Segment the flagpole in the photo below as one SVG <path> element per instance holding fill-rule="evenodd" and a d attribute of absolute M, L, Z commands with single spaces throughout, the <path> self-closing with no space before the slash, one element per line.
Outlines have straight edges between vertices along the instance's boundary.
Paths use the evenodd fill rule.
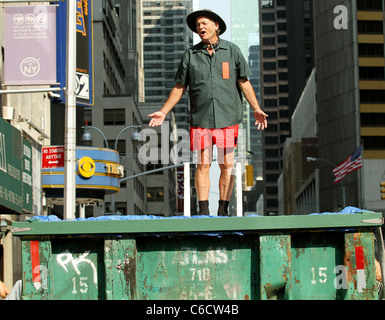
<path fill-rule="evenodd" d="M 335 183 L 341 182 L 341 187 L 343 194 L 343 201 L 344 207 L 346 204 L 346 199 L 345 186 L 342 181 L 347 174 L 360 168 L 362 168 L 362 159 L 363 145 L 361 144 L 347 159 L 333 169 L 333 173 L 335 174 Z M 359 195 L 358 203 L 362 202 L 362 190 L 358 187 L 357 191 Z"/>

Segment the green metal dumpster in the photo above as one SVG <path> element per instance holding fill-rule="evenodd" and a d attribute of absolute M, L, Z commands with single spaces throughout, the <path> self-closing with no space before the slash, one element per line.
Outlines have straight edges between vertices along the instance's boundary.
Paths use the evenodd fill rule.
<path fill-rule="evenodd" d="M 382 214 L 356 210 L 352 213 L 306 215 L 306 216 L 188 217 L 158 218 L 151 216 L 109 216 L 104 220 L 95 218 L 66 221 L 44 217 L 13 223 L 13 234 L 20 237 L 22 246 L 23 299 L 81 299 L 134 300 L 161 299 L 166 300 L 227 299 L 238 300 L 279 299 L 328 299 L 378 299 L 375 269 L 374 230 L 382 225 Z"/>

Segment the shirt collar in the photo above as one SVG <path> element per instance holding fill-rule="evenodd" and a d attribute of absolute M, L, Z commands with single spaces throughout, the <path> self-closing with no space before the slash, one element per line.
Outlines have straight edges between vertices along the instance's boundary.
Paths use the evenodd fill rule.
<path fill-rule="evenodd" d="M 219 38 L 219 41 L 217 45 L 217 50 L 222 49 L 226 50 L 229 49 L 227 42 Z M 204 50 L 204 46 L 202 42 L 200 42 L 192 48 L 192 49 L 194 53 L 199 52 L 206 50 L 205 48 Z"/>

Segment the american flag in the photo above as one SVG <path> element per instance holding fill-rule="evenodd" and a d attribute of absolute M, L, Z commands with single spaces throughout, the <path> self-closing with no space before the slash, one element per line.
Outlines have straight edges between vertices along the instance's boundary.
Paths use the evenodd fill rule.
<path fill-rule="evenodd" d="M 349 173 L 362 167 L 362 158 L 361 160 L 362 152 L 362 145 L 356 149 L 351 156 L 350 156 L 343 162 L 333 169 L 333 174 L 334 172 L 335 179 L 334 183 L 337 183 L 343 179 Z"/>

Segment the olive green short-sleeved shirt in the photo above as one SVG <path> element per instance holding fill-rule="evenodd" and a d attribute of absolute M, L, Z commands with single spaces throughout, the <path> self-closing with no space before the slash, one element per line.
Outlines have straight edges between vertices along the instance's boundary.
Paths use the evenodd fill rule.
<path fill-rule="evenodd" d="M 230 42 L 221 39 L 216 49 L 216 53 L 211 56 L 201 43 L 198 44 L 187 50 L 182 58 L 178 69 L 175 76 L 175 83 L 188 87 L 189 91 L 191 120 L 190 124 L 192 127 L 213 128 L 223 128 L 237 124 L 242 121 L 242 94 L 237 82 L 238 79 L 250 77 L 252 73 L 238 46 Z"/>

